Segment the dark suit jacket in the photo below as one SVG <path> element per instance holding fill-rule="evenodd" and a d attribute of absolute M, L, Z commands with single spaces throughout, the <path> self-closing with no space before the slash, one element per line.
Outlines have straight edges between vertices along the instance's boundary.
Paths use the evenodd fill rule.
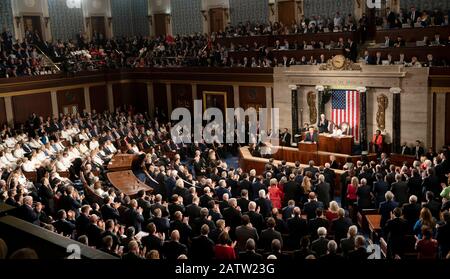
<path fill-rule="evenodd" d="M 394 201 L 386 201 L 379 204 L 379 213 L 381 216 L 380 227 L 383 229 L 388 219 L 389 220 L 390 219 L 390 215 L 393 209 L 399 206 L 398 202 Z"/>
<path fill-rule="evenodd" d="M 344 239 L 341 239 L 340 244 L 340 246 L 343 256 L 347 258 L 348 257 L 348 253 L 354 250 L 355 246 L 355 237 L 348 237 Z"/>
<path fill-rule="evenodd" d="M 249 216 L 251 222 L 254 228 L 260 233 L 264 227 L 265 223 L 264 217 L 261 214 L 254 211 L 251 211 L 244 213 Z"/>
<path fill-rule="evenodd" d="M 319 237 L 319 238 L 313 241 L 311 245 L 311 250 L 315 252 L 319 257 L 326 254 L 328 249 L 327 247 L 329 240 L 325 238 Z"/>
<path fill-rule="evenodd" d="M 61 219 L 56 221 L 51 225 L 53 225 L 57 233 L 63 233 L 64 236 L 72 236 L 72 234 L 75 228 L 75 224 L 72 223 L 66 220 L 63 220 Z"/>
<path fill-rule="evenodd" d="M 19 218 L 20 218 L 28 222 L 32 223 L 36 225 L 39 225 L 39 214 L 31 207 L 27 205 L 24 204 L 20 206 L 18 212 Z"/>
<path fill-rule="evenodd" d="M 384 228 L 384 233 L 387 237 L 388 255 L 391 259 L 397 254 L 402 256 L 405 248 L 405 237 L 408 233 L 408 223 L 405 219 L 401 218 L 393 218 L 395 219 L 388 220 Z"/>
<path fill-rule="evenodd" d="M 319 133 L 326 133 L 330 132 L 328 130 L 329 121 L 327 120 L 326 119 L 322 125 L 319 121 L 318 127 L 319 131 Z"/>
<path fill-rule="evenodd" d="M 267 252 L 271 251 L 271 244 L 274 239 L 278 239 L 282 245 L 283 243 L 283 241 L 281 233 L 273 229 L 269 229 L 271 228 L 262 231 L 260 236 L 259 247 Z"/>
<path fill-rule="evenodd" d="M 391 188 L 391 190 L 394 195 L 397 202 L 401 205 L 408 202 L 409 195 L 408 194 L 408 190 L 407 183 L 403 181 L 398 181 L 400 182 L 396 182 L 392 183 Z"/>
<path fill-rule="evenodd" d="M 375 201 L 377 208 L 381 202 L 385 201 L 385 194 L 388 190 L 389 189 L 389 185 L 383 180 L 379 180 L 381 181 L 377 181 L 373 182 L 373 185 L 372 192 L 375 197 Z"/>
<path fill-rule="evenodd" d="M 300 241 L 302 237 L 308 234 L 308 228 L 307 221 L 303 219 L 299 216 L 297 216 L 287 220 L 288 229 L 289 229 L 290 248 L 295 248 L 293 249 L 299 248 Z"/>
<path fill-rule="evenodd" d="M 348 229 L 352 224 L 351 220 L 347 218 L 338 218 L 334 220 L 333 220 L 331 224 L 331 231 L 334 232 L 335 238 L 336 243 L 340 243 L 340 240 L 344 238 L 346 238 L 348 230 Z"/>
<path fill-rule="evenodd" d="M 317 229 L 321 227 L 325 227 L 328 230 L 330 226 L 330 221 L 327 220 L 329 219 L 318 217 L 315 218 L 308 221 L 309 222 L 308 224 L 311 237 L 311 240 L 314 240 L 318 238 L 317 231 Z"/>
<path fill-rule="evenodd" d="M 324 208 L 324 204 L 322 202 L 313 200 L 314 201 L 310 201 L 304 204 L 303 213 L 304 211 L 307 215 L 307 219 L 310 220 L 316 218 L 316 209 L 319 208 Z"/>
<path fill-rule="evenodd" d="M 236 247 L 238 251 L 245 251 L 245 247 L 247 240 L 251 238 L 256 242 L 260 239 L 259 238 L 257 231 L 255 228 L 243 225 L 236 228 L 235 232 L 237 244 Z"/>
<path fill-rule="evenodd" d="M 223 217 L 226 223 L 226 226 L 230 226 L 231 230 L 231 234 L 232 234 L 235 228 L 241 224 L 241 214 L 237 209 L 230 207 L 223 211 Z"/>
<path fill-rule="evenodd" d="M 297 202 L 299 202 L 300 201 L 303 188 L 301 188 L 299 184 L 297 182 L 293 181 L 289 181 L 284 185 L 283 189 L 284 193 L 284 204 L 286 205 L 289 200 L 294 200 Z"/>
<path fill-rule="evenodd" d="M 272 208 L 272 203 L 268 198 L 264 199 L 259 198 L 255 200 L 255 201 L 257 205 L 260 209 L 260 214 L 264 216 L 265 217 L 270 217 Z"/>
<path fill-rule="evenodd" d="M 238 255 L 239 260 L 243 262 L 262 262 L 263 260 L 263 259 L 262 255 L 259 254 L 254 251 L 246 251 L 244 252 L 240 252 Z"/>
<path fill-rule="evenodd" d="M 183 254 L 187 255 L 188 249 L 187 251 L 187 246 L 179 242 L 176 242 L 171 240 L 166 242 L 163 245 L 163 253 L 166 259 L 170 261 L 174 261 L 182 254 Z"/>
<path fill-rule="evenodd" d="M 200 216 L 201 207 L 195 204 L 191 204 L 187 206 L 185 210 L 185 214 L 188 218 L 189 217 L 190 222 L 191 222 Z"/>
<path fill-rule="evenodd" d="M 330 201 L 330 184 L 326 182 L 322 182 L 324 183 L 319 183 L 316 187 L 315 193 L 316 191 L 318 201 L 322 202 L 324 207 L 327 208 Z"/>
<path fill-rule="evenodd" d="M 437 229 L 436 240 L 438 241 L 441 255 L 443 259 L 449 253 L 450 249 L 450 223 L 445 223 L 447 224 L 442 225 Z"/>
<path fill-rule="evenodd" d="M 214 252 L 214 248 L 215 244 L 214 243 L 210 238 L 206 236 L 201 235 L 196 237 L 195 236 L 192 240 L 191 249 L 191 256 L 192 260 L 196 261 L 197 260 L 208 261 L 213 259 L 215 254 Z"/>
<path fill-rule="evenodd" d="M 105 220 L 111 219 L 114 220 L 118 220 L 120 219 L 120 215 L 118 210 L 109 205 L 106 204 L 101 207 L 102 218 Z"/>
<path fill-rule="evenodd" d="M 86 234 L 90 223 L 89 218 L 83 214 L 79 214 L 81 215 L 76 219 L 76 226 L 77 234 L 78 236 Z"/>
<path fill-rule="evenodd" d="M 413 230 L 413 228 L 418 219 L 420 214 L 421 208 L 420 204 L 416 203 L 412 204 L 408 203 L 403 205 L 403 216 L 406 221 L 407 221 L 408 225 L 408 232 L 412 234 Z"/>
<path fill-rule="evenodd" d="M 134 227 L 136 232 L 137 233 L 141 231 L 142 230 L 142 226 L 141 225 L 144 221 L 143 215 L 138 213 L 135 209 L 130 209 L 129 214 L 129 225 Z"/>

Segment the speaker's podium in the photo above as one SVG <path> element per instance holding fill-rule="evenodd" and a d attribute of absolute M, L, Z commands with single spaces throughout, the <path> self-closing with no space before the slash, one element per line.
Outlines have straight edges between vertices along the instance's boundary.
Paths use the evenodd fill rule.
<path fill-rule="evenodd" d="M 318 160 L 318 144 L 316 143 L 302 141 L 298 143 L 298 148 L 300 155 L 300 161 L 306 163 L 311 160 L 315 161 L 317 164 Z"/>

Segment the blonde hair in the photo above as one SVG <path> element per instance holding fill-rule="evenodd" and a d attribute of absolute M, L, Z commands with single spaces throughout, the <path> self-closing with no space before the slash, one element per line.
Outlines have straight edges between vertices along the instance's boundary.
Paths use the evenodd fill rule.
<path fill-rule="evenodd" d="M 359 179 L 355 176 L 351 178 L 351 185 L 357 188 L 359 184 Z"/>
<path fill-rule="evenodd" d="M 331 212 L 337 212 L 339 210 L 339 206 L 337 202 L 335 201 L 331 201 L 329 204 L 329 208 Z"/>
<path fill-rule="evenodd" d="M 312 187 L 310 179 L 308 176 L 305 176 L 302 182 L 302 185 L 301 185 L 304 190 L 305 193 L 307 193 L 311 192 L 311 187 Z"/>

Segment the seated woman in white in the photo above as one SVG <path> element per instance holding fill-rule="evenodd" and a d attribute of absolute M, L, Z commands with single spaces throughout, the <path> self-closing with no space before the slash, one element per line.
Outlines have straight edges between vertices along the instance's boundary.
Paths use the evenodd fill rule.
<path fill-rule="evenodd" d="M 96 138 L 94 137 L 89 144 L 89 148 L 90 150 L 94 150 L 98 148 L 99 146 L 99 144 Z"/>
<path fill-rule="evenodd" d="M 340 129 L 339 128 L 336 124 L 333 128 L 333 132 L 331 136 L 334 137 L 338 137 L 342 136 L 342 130 Z"/>
<path fill-rule="evenodd" d="M 80 154 L 84 155 L 88 155 L 90 151 L 89 152 L 89 148 L 86 146 L 86 142 L 84 141 L 82 141 L 79 145 L 79 150 Z"/>
<path fill-rule="evenodd" d="M 34 149 L 39 149 L 42 145 L 42 144 L 39 139 L 40 138 L 32 138 L 29 143 L 30 147 Z"/>
<path fill-rule="evenodd" d="M 102 189 L 101 182 L 97 181 L 98 182 L 95 182 L 93 186 L 94 190 L 94 192 L 98 195 L 103 197 L 105 193 L 106 192 Z"/>
<path fill-rule="evenodd" d="M 61 154 L 57 156 L 57 159 L 55 164 L 56 168 L 56 171 L 59 172 L 64 172 L 68 171 L 68 169 L 64 163 L 63 161 L 63 157 Z"/>
<path fill-rule="evenodd" d="M 14 157 L 14 155 L 12 153 L 11 149 L 7 149 L 5 153 L 5 155 L 8 161 L 12 163 L 16 163 L 18 159 L 19 158 Z"/>
<path fill-rule="evenodd" d="M 13 152 L 14 157 L 18 159 L 23 158 L 25 156 L 25 152 L 24 151 L 19 144 L 16 144 Z"/>
<path fill-rule="evenodd" d="M 84 140 L 88 141 L 90 139 L 85 130 L 83 130 L 78 136 L 78 137 L 80 141 Z"/>
<path fill-rule="evenodd" d="M 28 158 L 24 157 L 26 158 L 23 158 L 23 162 L 22 167 L 23 171 L 28 172 L 32 172 L 36 171 L 35 165 L 34 165 L 32 161 L 31 162 Z"/>
<path fill-rule="evenodd" d="M 77 158 L 81 158 L 81 155 L 78 149 L 73 146 L 70 146 L 68 149 L 68 153 L 70 161 L 72 161 L 76 159 Z"/>
<path fill-rule="evenodd" d="M 4 142 L 6 146 L 6 147 L 10 148 L 14 148 L 14 147 L 16 143 L 16 139 L 13 137 L 7 137 L 4 141 Z"/>
<path fill-rule="evenodd" d="M 39 151 L 38 149 L 37 155 L 37 159 L 39 162 L 43 162 L 47 157 L 45 153 L 45 147 L 42 147 Z"/>

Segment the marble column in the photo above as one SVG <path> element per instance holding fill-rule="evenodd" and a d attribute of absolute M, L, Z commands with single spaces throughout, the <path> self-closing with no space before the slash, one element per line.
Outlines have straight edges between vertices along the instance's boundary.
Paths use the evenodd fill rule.
<path fill-rule="evenodd" d="M 148 82 L 146 83 L 147 87 L 147 93 L 148 111 L 148 115 L 152 120 L 154 116 L 154 108 L 155 110 L 154 101 L 154 91 L 153 84 L 152 82 Z"/>
<path fill-rule="evenodd" d="M 110 82 L 108 82 L 107 85 L 107 94 L 108 104 L 108 108 L 111 113 L 115 111 L 114 106 L 114 101 L 113 88 L 113 84 Z"/>
<path fill-rule="evenodd" d="M 270 86 L 266 86 L 265 88 L 266 106 L 268 114 L 267 115 L 267 127 L 272 127 L 272 111 L 271 109 L 273 108 L 272 95 L 272 87 Z"/>
<path fill-rule="evenodd" d="M 299 129 L 298 120 L 298 96 L 297 98 L 298 90 L 298 86 L 296 85 L 289 85 L 289 87 L 291 90 L 291 98 L 292 124 L 292 129 L 291 134 L 293 135 L 297 134 Z M 285 127 L 281 127 L 279 128 L 283 128 Z"/>
<path fill-rule="evenodd" d="M 233 85 L 233 93 L 234 107 L 237 108 L 240 106 L 239 93 L 239 85 L 235 85 L 237 84 Z"/>
<path fill-rule="evenodd" d="M 360 133 L 359 135 L 360 141 L 361 151 L 363 152 L 367 152 L 368 148 L 368 144 L 367 125 L 367 88 L 365 87 L 358 87 L 357 90 L 359 91 L 360 95 L 360 125 L 359 129 Z"/>
<path fill-rule="evenodd" d="M 85 111 L 89 113 L 91 112 L 91 108 L 90 95 L 90 87 L 88 86 L 84 86 L 84 99 L 85 107 Z"/>
<path fill-rule="evenodd" d="M 6 120 L 9 126 L 14 124 L 14 117 L 12 101 L 12 97 L 10 96 L 6 96 L 5 98 L 4 96 L 5 108 L 6 116 Z"/>
<path fill-rule="evenodd" d="M 401 88 L 395 87 L 394 88 L 390 88 L 390 91 L 393 95 L 393 103 L 392 105 L 393 109 L 392 126 L 392 152 L 399 152 L 401 145 L 401 100 L 400 98 Z"/>
<path fill-rule="evenodd" d="M 170 116 L 172 112 L 172 97 L 171 84 L 169 83 L 166 84 L 167 101 L 167 105 L 168 119 L 170 119 Z"/>
<path fill-rule="evenodd" d="M 319 124 L 320 120 L 320 116 L 325 113 L 325 104 L 323 104 L 323 100 L 324 88 L 325 90 L 324 86 L 320 85 L 317 85 L 315 88 L 317 92 L 318 104 L 318 115 L 317 113 L 318 119 L 317 121 Z"/>
<path fill-rule="evenodd" d="M 53 117 L 58 117 L 59 112 L 58 109 L 57 93 L 56 90 L 52 90 L 51 93 L 51 99 L 52 109 L 52 113 Z"/>

